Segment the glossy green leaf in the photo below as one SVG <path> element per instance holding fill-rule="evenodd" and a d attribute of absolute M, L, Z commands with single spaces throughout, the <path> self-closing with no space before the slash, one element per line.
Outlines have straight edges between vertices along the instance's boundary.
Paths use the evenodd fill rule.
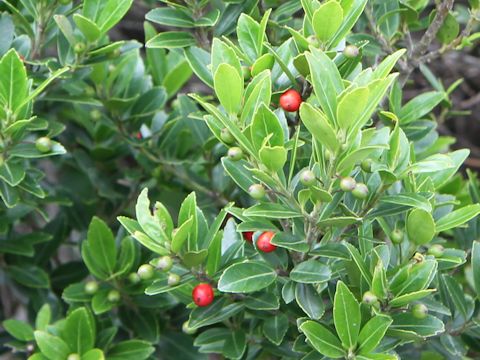
<path fill-rule="evenodd" d="M 276 271 L 268 265 L 264 263 L 256 261 L 246 261 L 248 262 L 239 263 L 232 265 L 225 270 L 219 279 L 218 288 L 222 292 L 245 293 L 261 290 L 271 284 L 276 278 Z"/>
<path fill-rule="evenodd" d="M 339 281 L 337 284 L 334 300 L 333 314 L 335 326 L 337 333 L 345 348 L 352 348 L 356 346 L 361 324 L 361 319 L 360 306 L 354 296 L 343 282 Z"/>
<path fill-rule="evenodd" d="M 296 282 L 305 283 L 321 283 L 330 280 L 331 276 L 331 270 L 327 265 L 323 264 L 317 260 L 311 259 L 303 262 L 294 267 L 290 274 L 290 279 Z"/>
<path fill-rule="evenodd" d="M 454 228 L 458 227 L 462 225 L 470 220 L 480 214 L 480 204 L 476 204 L 472 205 L 468 205 L 447 214 L 443 217 L 436 221 L 436 231 L 439 232 L 445 231 Z"/>
<path fill-rule="evenodd" d="M 315 349 L 317 351 L 323 355 L 334 359 L 339 358 L 343 358 L 345 354 L 342 345 L 337 337 L 329 330 L 324 326 L 316 322 L 312 321 L 306 321 L 300 325 L 299 329 L 303 332 L 311 344 Z"/>
<path fill-rule="evenodd" d="M 383 338 L 388 328 L 392 322 L 392 320 L 390 317 L 382 315 L 377 315 L 372 318 L 365 324 L 360 332 L 358 339 L 358 346 L 361 354 L 366 354 L 375 350 Z"/>
<path fill-rule="evenodd" d="M 312 23 L 315 33 L 319 40 L 325 43 L 336 33 L 340 26 L 342 22 L 343 18 L 343 9 L 337 1 L 328 1 L 318 8 L 313 14 Z"/>
<path fill-rule="evenodd" d="M 234 67 L 228 64 L 220 64 L 217 69 L 214 76 L 214 85 L 215 91 L 220 102 L 227 112 L 231 114 L 237 114 L 241 108 L 243 93 L 243 78 Z"/>

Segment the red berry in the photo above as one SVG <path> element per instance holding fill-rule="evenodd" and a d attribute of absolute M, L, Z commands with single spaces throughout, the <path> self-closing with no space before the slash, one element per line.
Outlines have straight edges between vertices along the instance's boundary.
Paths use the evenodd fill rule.
<path fill-rule="evenodd" d="M 211 285 L 206 283 L 201 283 L 194 288 L 192 292 L 192 298 L 194 302 L 197 306 L 204 307 L 209 305 L 213 302 L 214 298 L 214 294 L 213 289 Z"/>
<path fill-rule="evenodd" d="M 289 89 L 280 96 L 280 105 L 285 111 L 290 112 L 295 112 L 299 109 L 301 102 L 302 104 L 302 99 L 300 93 L 297 91 L 293 89 Z"/>
<path fill-rule="evenodd" d="M 253 231 L 247 231 L 242 233 L 243 237 L 246 241 L 251 242 L 253 241 L 253 237 L 254 233 Z"/>
<path fill-rule="evenodd" d="M 143 138 L 142 134 L 139 130 L 136 134 L 136 138 L 140 140 Z"/>
<path fill-rule="evenodd" d="M 275 233 L 271 231 L 267 231 L 265 232 L 264 232 L 258 237 L 257 242 L 257 249 L 261 251 L 267 253 L 274 251 L 277 247 L 275 245 L 271 244 L 271 240 L 275 235 Z"/>

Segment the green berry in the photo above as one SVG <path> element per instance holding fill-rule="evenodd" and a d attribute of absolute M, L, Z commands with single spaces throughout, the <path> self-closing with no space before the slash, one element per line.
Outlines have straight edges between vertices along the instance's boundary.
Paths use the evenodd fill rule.
<path fill-rule="evenodd" d="M 168 276 L 167 282 L 169 286 L 174 286 L 179 284 L 181 280 L 181 278 L 178 274 L 172 273 L 171 272 Z"/>
<path fill-rule="evenodd" d="M 368 305 L 372 305 L 376 303 L 378 300 L 377 296 L 376 296 L 370 291 L 368 291 L 364 293 L 362 299 L 363 302 Z"/>
<path fill-rule="evenodd" d="M 359 199 L 366 199 L 368 195 L 368 188 L 365 184 L 361 183 L 357 183 L 355 187 L 352 191 L 352 195 L 356 198 Z"/>
<path fill-rule="evenodd" d="M 369 173 L 371 173 L 372 169 L 372 160 L 368 159 L 366 159 L 361 162 L 361 168 L 364 172 Z"/>
<path fill-rule="evenodd" d="M 424 304 L 420 303 L 418 303 L 413 306 L 411 310 L 413 316 L 418 319 L 422 319 L 426 318 L 428 313 L 428 309 Z"/>
<path fill-rule="evenodd" d="M 390 240 L 395 244 L 399 244 L 403 241 L 404 237 L 404 233 L 402 230 L 398 229 L 394 229 L 391 233 L 390 236 Z"/>
<path fill-rule="evenodd" d="M 115 290 L 111 290 L 108 294 L 107 297 L 108 301 L 114 303 L 118 302 L 120 299 L 120 295 L 119 291 Z"/>
<path fill-rule="evenodd" d="M 142 280 L 147 280 L 152 278 L 154 274 L 154 267 L 149 264 L 143 264 L 138 268 L 137 273 Z"/>
<path fill-rule="evenodd" d="M 358 56 L 359 54 L 359 50 L 357 46 L 353 45 L 349 45 L 345 47 L 343 51 L 344 56 L 348 58 L 354 58 Z"/>
<path fill-rule="evenodd" d="M 171 257 L 169 256 L 162 256 L 155 261 L 155 267 L 159 270 L 167 272 L 168 271 L 173 267 L 173 261 Z"/>
<path fill-rule="evenodd" d="M 46 137 L 41 137 L 37 139 L 35 143 L 35 146 L 38 151 L 42 153 L 47 153 L 51 151 L 52 147 L 52 142 L 50 138 Z"/>
<path fill-rule="evenodd" d="M 71 0 L 58 0 L 61 5 L 67 5 L 71 3 L 73 1 Z M 71 360 L 70 358 L 69 360 Z"/>
<path fill-rule="evenodd" d="M 228 150 L 228 157 L 233 161 L 237 161 L 243 158 L 243 151 L 238 147 L 233 147 Z"/>
<path fill-rule="evenodd" d="M 330 161 L 332 158 L 332 152 L 330 150 L 326 149 L 324 155 L 326 161 Z"/>
<path fill-rule="evenodd" d="M 320 45 L 319 39 L 314 35 L 310 35 L 307 39 L 308 42 L 311 46 L 315 47 L 319 47 Z"/>
<path fill-rule="evenodd" d="M 73 354 L 69 354 L 67 358 L 67 360 L 79 360 L 81 359 L 80 355 L 76 353 L 71 353 Z"/>
<path fill-rule="evenodd" d="M 340 183 L 340 187 L 343 191 L 348 192 L 352 191 L 355 189 L 357 184 L 355 180 L 351 177 L 345 177 L 341 179 Z"/>
<path fill-rule="evenodd" d="M 99 110 L 95 109 L 90 112 L 90 118 L 91 116 L 92 120 L 97 121 L 101 119 L 102 115 L 102 114 Z"/>
<path fill-rule="evenodd" d="M 196 333 L 196 329 L 193 329 L 189 327 L 189 325 L 188 321 L 185 321 L 182 325 L 182 331 L 186 334 L 191 335 Z"/>
<path fill-rule="evenodd" d="M 132 284 L 138 284 L 141 280 L 140 276 L 137 273 L 133 272 L 134 273 L 130 273 L 128 277 L 128 281 Z"/>
<path fill-rule="evenodd" d="M 303 170 L 300 174 L 300 181 L 303 185 L 307 186 L 311 186 L 315 184 L 316 182 L 316 178 L 314 173 L 310 170 Z"/>
<path fill-rule="evenodd" d="M 91 295 L 95 294 L 98 290 L 99 287 L 97 282 L 95 281 L 90 281 L 86 283 L 84 289 L 86 293 Z"/>
<path fill-rule="evenodd" d="M 235 139 L 228 129 L 224 128 L 225 129 L 222 129 L 220 133 L 220 137 L 223 142 L 227 144 L 233 144 L 235 140 Z"/>
<path fill-rule="evenodd" d="M 444 247 L 442 245 L 438 244 L 435 244 L 431 245 L 427 252 L 429 255 L 433 255 L 435 258 L 439 258 L 443 256 L 444 251 Z"/>
<path fill-rule="evenodd" d="M 260 184 L 254 184 L 249 187 L 249 193 L 251 197 L 257 200 L 264 198 L 265 194 L 265 188 Z"/>
<path fill-rule="evenodd" d="M 76 44 L 75 44 L 74 48 L 74 52 L 77 54 L 83 53 L 86 49 L 86 47 L 85 43 L 81 42 L 80 42 Z"/>

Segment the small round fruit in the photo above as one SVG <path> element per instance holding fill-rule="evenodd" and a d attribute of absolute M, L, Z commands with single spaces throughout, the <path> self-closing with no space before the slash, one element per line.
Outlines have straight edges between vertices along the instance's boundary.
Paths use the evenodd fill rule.
<path fill-rule="evenodd" d="M 355 187 L 352 191 L 352 194 L 355 198 L 360 199 L 366 199 L 368 195 L 368 187 L 363 183 L 357 183 Z"/>
<path fill-rule="evenodd" d="M 196 329 L 193 329 L 189 327 L 189 323 L 190 322 L 186 321 L 182 324 L 182 329 L 183 333 L 190 335 L 191 335 L 196 333 Z"/>
<path fill-rule="evenodd" d="M 371 305 L 375 304 L 378 300 L 376 295 L 375 295 L 370 291 L 366 291 L 363 295 L 362 300 L 365 304 L 370 305 Z"/>
<path fill-rule="evenodd" d="M 241 148 L 237 147 L 231 147 L 228 151 L 228 158 L 232 160 L 233 161 L 237 161 L 243 158 L 243 152 Z"/>
<path fill-rule="evenodd" d="M 247 241 L 250 242 L 254 241 L 253 240 L 253 238 L 254 232 L 252 231 L 246 231 L 242 233 L 243 238 Z"/>
<path fill-rule="evenodd" d="M 431 245 L 427 252 L 429 255 L 433 255 L 435 258 L 439 258 L 443 256 L 444 251 L 444 247 L 442 245 L 438 244 L 435 244 Z"/>
<path fill-rule="evenodd" d="M 302 104 L 302 99 L 300 93 L 297 91 L 293 89 L 289 89 L 280 96 L 280 105 L 282 109 L 288 112 L 295 112 L 299 109 L 301 102 Z"/>
<path fill-rule="evenodd" d="M 395 229 L 391 232 L 390 237 L 391 241 L 395 244 L 399 244 L 403 241 L 404 237 L 404 233 L 402 230 L 398 229 Z"/>
<path fill-rule="evenodd" d="M 355 189 L 357 184 L 355 180 L 351 177 L 345 177 L 341 179 L 340 183 L 340 187 L 343 191 L 348 192 L 352 191 Z"/>
<path fill-rule="evenodd" d="M 214 298 L 214 294 L 213 289 L 211 285 L 206 283 L 202 283 L 194 287 L 192 294 L 192 298 L 194 302 L 197 306 L 204 307 L 209 305 L 213 302 Z"/>
<path fill-rule="evenodd" d="M 311 186 L 315 184 L 316 182 L 316 178 L 314 173 L 310 170 L 303 170 L 300 175 L 300 181 L 303 185 L 307 186 Z"/>
<path fill-rule="evenodd" d="M 115 290 L 111 290 L 108 294 L 107 297 L 108 301 L 114 303 L 118 302 L 120 299 L 120 295 L 119 291 Z"/>
<path fill-rule="evenodd" d="M 228 129 L 225 128 L 221 130 L 220 135 L 221 140 L 227 144 L 231 144 L 234 143 L 235 139 Z"/>
<path fill-rule="evenodd" d="M 156 268 L 162 271 L 168 272 L 173 266 L 173 261 L 171 257 L 169 256 L 163 256 L 159 258 L 158 258 L 155 264 Z"/>
<path fill-rule="evenodd" d="M 359 54 L 359 49 L 357 46 L 353 45 L 349 45 L 345 47 L 343 51 L 344 56 L 348 58 L 354 58 L 358 56 Z"/>
<path fill-rule="evenodd" d="M 314 35 L 309 35 L 307 39 L 308 43 L 314 47 L 319 47 L 320 45 L 319 39 Z"/>
<path fill-rule="evenodd" d="M 265 189 L 263 185 L 259 184 L 254 184 L 249 187 L 249 193 L 251 197 L 257 200 L 264 198 L 265 194 Z"/>
<path fill-rule="evenodd" d="M 88 281 L 85 285 L 84 289 L 86 293 L 91 295 L 95 294 L 98 290 L 99 287 L 97 282 L 95 281 Z"/>
<path fill-rule="evenodd" d="M 86 47 L 85 43 L 81 42 L 80 42 L 76 44 L 75 44 L 74 48 L 74 52 L 77 54 L 83 53 L 86 49 Z"/>
<path fill-rule="evenodd" d="M 140 276 L 137 273 L 133 272 L 134 273 L 130 273 L 128 277 L 128 281 L 132 284 L 138 284 L 141 280 Z"/>
<path fill-rule="evenodd" d="M 371 173 L 372 169 L 372 160 L 370 159 L 366 159 L 361 162 L 361 168 L 364 172 L 369 173 Z"/>
<path fill-rule="evenodd" d="M 174 286 L 179 284 L 181 280 L 181 278 L 178 274 L 172 273 L 171 272 L 168 276 L 167 283 L 170 286 Z"/>
<path fill-rule="evenodd" d="M 97 121 L 101 119 L 102 115 L 102 114 L 99 110 L 95 109 L 90 112 L 90 118 L 91 116 L 92 120 Z"/>
<path fill-rule="evenodd" d="M 73 1 L 71 0 L 58 0 L 61 5 L 67 5 L 71 3 Z"/>
<path fill-rule="evenodd" d="M 332 152 L 330 150 L 326 149 L 325 150 L 324 156 L 326 161 L 330 161 L 332 158 Z"/>
<path fill-rule="evenodd" d="M 80 355 L 76 353 L 71 353 L 73 354 L 69 354 L 67 358 L 67 360 L 79 360 L 81 359 Z"/>
<path fill-rule="evenodd" d="M 46 153 L 52 150 L 52 142 L 50 138 L 46 137 L 39 137 L 35 142 L 35 146 L 38 151 L 42 153 Z"/>
<path fill-rule="evenodd" d="M 427 317 L 428 311 L 428 307 L 421 303 L 418 303 L 413 306 L 411 310 L 413 316 L 418 319 L 423 319 Z"/>
<path fill-rule="evenodd" d="M 152 278 L 154 274 L 154 267 L 149 264 L 143 264 L 138 268 L 137 273 L 142 280 L 147 280 Z"/>
<path fill-rule="evenodd" d="M 268 231 L 264 232 L 258 237 L 256 245 L 258 250 L 267 253 L 274 251 L 277 247 L 273 244 L 271 242 L 272 239 L 275 235 L 275 233 L 271 231 Z"/>

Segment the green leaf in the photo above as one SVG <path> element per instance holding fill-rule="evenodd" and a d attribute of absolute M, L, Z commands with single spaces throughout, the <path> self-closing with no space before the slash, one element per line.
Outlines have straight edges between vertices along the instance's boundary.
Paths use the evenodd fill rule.
<path fill-rule="evenodd" d="M 92 349 L 82 355 L 81 360 L 105 360 L 105 357 L 103 351 L 99 349 Z"/>
<path fill-rule="evenodd" d="M 324 326 L 320 324 L 313 321 L 306 321 L 301 324 L 299 328 L 305 335 L 313 347 L 320 353 L 325 356 L 336 359 L 337 358 L 343 358 L 345 354 L 341 344 L 338 338 L 329 330 Z"/>
<path fill-rule="evenodd" d="M 239 58 L 233 49 L 228 45 L 224 42 L 217 38 L 213 39 L 211 54 L 211 68 L 212 74 L 215 74 L 218 68 L 222 64 L 227 64 L 233 66 L 236 70 L 238 74 L 242 74 L 242 69 Z"/>
<path fill-rule="evenodd" d="M 474 287 L 476 291 L 478 298 L 480 295 L 480 242 L 478 241 L 474 241 L 472 245 L 471 262 L 472 269 L 473 273 Z"/>
<path fill-rule="evenodd" d="M 237 27 L 237 33 L 238 39 L 240 46 L 244 52 L 247 56 L 251 63 L 253 63 L 261 53 L 261 49 L 259 48 L 257 40 L 259 36 L 260 31 L 260 27 L 259 23 L 246 14 L 241 14 L 238 20 Z"/>
<path fill-rule="evenodd" d="M 423 196 L 419 194 L 413 193 L 401 193 L 403 194 L 390 195 L 386 195 L 380 198 L 379 203 L 386 203 L 391 204 L 404 205 L 416 208 L 421 209 L 427 212 L 432 212 L 432 207 L 429 201 Z"/>
<path fill-rule="evenodd" d="M 244 215 L 250 217 L 263 217 L 276 219 L 280 218 L 285 219 L 290 218 L 301 217 L 301 213 L 290 209 L 280 204 L 268 203 L 261 203 L 249 208 L 244 211 Z"/>
<path fill-rule="evenodd" d="M 443 322 L 434 316 L 428 315 L 423 319 L 419 319 L 413 316 L 413 314 L 409 312 L 396 314 L 392 316 L 393 321 L 386 335 L 401 336 L 407 336 L 411 338 L 411 336 L 430 337 L 441 333 L 445 330 Z"/>
<path fill-rule="evenodd" d="M 375 267 L 372 282 L 372 286 L 371 290 L 378 298 L 383 299 L 387 296 L 388 286 L 385 268 L 381 259 L 380 259 Z"/>
<path fill-rule="evenodd" d="M 334 322 L 337 333 L 344 347 L 350 349 L 354 348 L 356 346 L 361 324 L 361 319 L 360 306 L 354 296 L 343 282 L 338 281 L 334 299 L 333 312 Z"/>
<path fill-rule="evenodd" d="M 201 249 L 203 250 L 195 251 L 190 251 L 183 254 L 182 259 L 183 263 L 189 268 L 198 266 L 204 263 L 204 262 L 208 255 L 208 250 L 206 249 Z"/>
<path fill-rule="evenodd" d="M 189 327 L 193 329 L 197 329 L 206 326 L 221 322 L 233 316 L 242 310 L 244 305 L 240 303 L 232 303 L 225 306 L 226 300 L 225 298 L 220 298 L 222 299 L 215 300 L 212 304 L 207 307 L 198 307 L 193 310 L 190 314 L 189 321 Z"/>
<path fill-rule="evenodd" d="M 258 58 L 253 64 L 251 70 L 251 74 L 252 76 L 256 76 L 262 72 L 266 70 L 271 70 L 273 67 L 275 63 L 275 58 L 272 54 L 268 53 L 266 53 Z"/>
<path fill-rule="evenodd" d="M 462 314 L 464 319 L 468 320 L 467 315 L 468 311 L 467 307 L 468 307 L 465 297 L 463 289 L 456 279 L 451 276 L 444 274 L 442 278 L 445 289 L 448 293 L 448 298 L 454 303 L 453 312 Z"/>
<path fill-rule="evenodd" d="M 162 85 L 166 90 L 169 98 L 176 94 L 187 82 L 192 76 L 192 71 L 188 62 L 186 61 L 181 61 L 172 69 L 167 73 L 163 80 Z"/>
<path fill-rule="evenodd" d="M 406 229 L 407 227 L 407 233 L 410 240 L 411 241 L 418 245 L 423 245 L 429 243 L 433 238 L 435 234 L 435 223 L 431 214 L 425 210 L 419 209 L 413 209 L 409 214 L 407 218 Z"/>
<path fill-rule="evenodd" d="M 276 146 L 272 147 L 268 146 L 263 146 L 260 150 L 259 155 L 261 161 L 266 168 L 273 172 L 277 172 L 281 170 L 285 164 L 287 160 L 287 151 L 284 147 L 280 146 Z"/>
<path fill-rule="evenodd" d="M 468 205 L 447 214 L 441 218 L 436 222 L 436 232 L 442 232 L 462 225 L 470 220 L 480 214 L 480 204 L 476 204 L 472 205 Z"/>
<path fill-rule="evenodd" d="M 257 261 L 246 261 L 246 262 L 234 264 L 227 268 L 220 277 L 218 284 L 218 289 L 223 292 L 244 293 L 252 292 L 260 290 L 270 285 L 276 279 L 277 275 L 273 268 L 271 268 L 268 264 Z"/>
<path fill-rule="evenodd" d="M 137 220 L 141 227 L 144 232 L 152 239 L 160 244 L 164 243 L 168 241 L 167 235 L 163 229 L 160 223 L 156 217 L 152 215 L 149 198 L 148 197 L 148 188 L 144 188 L 140 194 L 137 200 L 135 209 L 136 213 Z"/>
<path fill-rule="evenodd" d="M 226 173 L 229 175 L 236 184 L 246 192 L 248 192 L 249 187 L 256 182 L 251 174 L 246 167 L 248 164 L 245 160 L 237 161 L 233 161 L 227 158 L 222 158 L 222 164 Z"/>
<path fill-rule="evenodd" d="M 76 25 L 80 30 L 88 41 L 91 42 L 95 42 L 101 35 L 101 31 L 100 29 L 94 22 L 80 14 L 77 13 L 73 15 L 73 19 Z"/>
<path fill-rule="evenodd" d="M 251 127 L 251 136 L 252 142 L 256 149 L 260 150 L 267 139 L 267 144 L 274 146 L 283 146 L 284 142 L 284 134 L 283 129 L 276 115 L 270 110 L 266 104 L 262 103 L 258 108 L 255 114 Z"/>
<path fill-rule="evenodd" d="M 12 336 L 16 339 L 25 342 L 32 341 L 34 338 L 34 332 L 32 327 L 28 324 L 22 321 L 17 320 L 13 319 L 9 319 L 4 321 L 3 321 L 2 325 L 5 330 Z"/>
<path fill-rule="evenodd" d="M 327 45 L 327 48 L 333 48 L 339 44 L 341 40 L 343 40 L 357 22 L 363 11 L 368 0 L 351 0 L 349 1 L 341 1 L 340 3 L 343 9 L 343 21 L 338 29 Z"/>
<path fill-rule="evenodd" d="M 363 112 L 366 106 L 369 99 L 369 89 L 366 87 L 359 87 L 340 95 L 341 97 L 338 103 L 337 114 L 337 121 L 340 128 L 346 132 L 350 131 L 349 130 Z"/>
<path fill-rule="evenodd" d="M 404 106 L 402 108 L 399 114 L 400 123 L 403 125 L 408 124 L 416 120 L 421 119 L 421 117 L 431 112 L 435 106 L 437 106 L 441 101 L 445 99 L 445 93 L 436 91 L 427 92 L 420 95 L 411 100 Z"/>
<path fill-rule="evenodd" d="M 272 316 L 264 320 L 262 331 L 265 337 L 271 342 L 276 345 L 280 345 L 287 332 L 289 327 L 289 323 L 287 315 L 281 313 L 277 315 Z"/>
<path fill-rule="evenodd" d="M 315 94 L 324 112 L 332 124 L 336 123 L 337 103 L 337 95 L 341 93 L 344 88 L 340 74 L 334 62 L 322 51 L 311 47 L 311 52 L 306 52 L 306 57 L 309 64 L 311 79 Z"/>
<path fill-rule="evenodd" d="M 396 297 L 389 301 L 389 305 L 392 307 L 399 307 L 404 306 L 413 302 L 421 299 L 431 294 L 437 290 L 435 289 L 425 289 L 427 290 L 422 290 L 410 293 L 409 293 Z"/>
<path fill-rule="evenodd" d="M 173 31 L 166 31 L 158 34 L 152 38 L 147 42 L 145 46 L 152 49 L 161 48 L 171 49 L 176 48 L 183 48 L 196 45 L 196 41 L 194 37 L 189 33 L 185 32 Z"/>
<path fill-rule="evenodd" d="M 35 331 L 34 333 L 36 342 L 42 353 L 44 355 L 51 360 L 62 360 L 66 359 L 71 352 L 71 350 L 65 342 L 60 338 L 56 336 L 51 335 L 44 331 Z"/>
<path fill-rule="evenodd" d="M 206 51 L 198 47 L 192 46 L 184 49 L 185 58 L 186 60 L 197 77 L 213 89 L 213 78 L 211 72 L 209 71 L 210 63 L 210 54 Z"/>
<path fill-rule="evenodd" d="M 104 221 L 97 217 L 94 217 L 90 223 L 88 230 L 87 239 L 82 245 L 82 256 L 89 270 L 99 278 L 104 279 L 115 273 L 115 269 L 117 252 L 115 244 L 115 240 L 113 234 Z"/>
<path fill-rule="evenodd" d="M 193 224 L 193 217 L 191 217 L 180 226 L 177 230 L 172 240 L 171 247 L 172 252 L 177 253 L 179 253 L 188 237 L 189 234 Z"/>
<path fill-rule="evenodd" d="M 271 99 L 272 92 L 271 74 L 270 70 L 266 70 L 261 73 L 252 79 L 250 83 L 247 87 L 245 91 L 245 101 L 242 112 L 241 117 L 241 124 L 249 124 L 254 117 L 259 106 L 263 103 L 268 107 L 270 103 Z"/>
<path fill-rule="evenodd" d="M 363 327 L 359 335 L 358 340 L 360 353 L 367 354 L 375 350 L 383 338 L 388 328 L 392 322 L 392 320 L 390 317 L 382 315 L 377 315 L 370 319 Z"/>
<path fill-rule="evenodd" d="M 8 275 L 14 279 L 17 282 L 27 287 L 34 288 L 49 288 L 50 284 L 48 274 L 42 269 L 34 265 L 23 265 L 21 266 L 8 266 L 7 271 Z"/>
<path fill-rule="evenodd" d="M 177 9 L 165 7 L 160 7 L 162 8 L 157 8 L 150 11 L 145 15 L 146 20 L 162 25 L 183 28 L 191 28 L 195 26 L 194 21 L 190 16 L 183 11 Z"/>
<path fill-rule="evenodd" d="M 460 32 L 460 26 L 456 18 L 452 13 L 448 13 L 444 20 L 443 24 L 438 31 L 436 35 L 437 39 L 443 44 L 449 44 L 456 39 Z"/>
<path fill-rule="evenodd" d="M 437 262 L 432 259 L 427 259 L 419 263 L 418 263 L 411 267 L 406 267 L 404 268 L 407 273 L 406 279 L 401 276 L 401 272 L 397 273 L 397 276 L 392 279 L 390 287 L 391 292 L 397 297 L 402 295 L 424 290 L 430 284 L 437 269 Z"/>
<path fill-rule="evenodd" d="M 155 350 L 153 346 L 149 343 L 145 341 L 137 340 L 127 340 L 114 345 L 108 350 L 107 357 L 108 360 L 129 360 L 133 359 L 140 360 L 144 360 L 148 358 Z"/>
<path fill-rule="evenodd" d="M 46 330 L 48 325 L 50 324 L 52 314 L 51 313 L 51 308 L 49 304 L 47 303 L 42 306 L 38 312 L 36 316 L 35 322 L 35 326 L 37 330 Z"/>
<path fill-rule="evenodd" d="M 225 342 L 222 353 L 229 359 L 241 359 L 246 349 L 247 344 L 245 332 L 241 330 L 232 331 L 228 336 Z"/>
<path fill-rule="evenodd" d="M 325 306 L 321 297 L 319 293 L 315 289 L 312 285 L 308 284 L 297 283 L 295 289 L 295 299 L 297 303 L 304 312 L 312 319 L 320 319 L 323 315 L 325 311 Z"/>
<path fill-rule="evenodd" d="M 25 166 L 20 163 L 12 162 L 14 161 L 5 161 L 0 167 L 0 178 L 13 187 L 18 185 L 25 177 Z"/>
<path fill-rule="evenodd" d="M 328 1 L 320 6 L 314 13 L 313 16 L 312 23 L 315 33 L 319 40 L 325 43 L 336 33 L 340 26 L 342 22 L 343 18 L 343 9 L 337 1 Z"/>
<path fill-rule="evenodd" d="M 287 232 L 279 232 L 272 238 L 271 243 L 277 246 L 294 251 L 301 252 L 308 252 L 309 246 L 305 239 L 299 236 L 297 236 Z"/>
<path fill-rule="evenodd" d="M 337 150 L 340 146 L 335 130 L 329 122 L 324 113 L 316 109 L 311 105 L 309 103 L 303 102 L 300 108 L 300 117 L 302 120 L 302 122 L 318 143 L 326 146 L 332 153 L 336 153 Z"/>
<path fill-rule="evenodd" d="M 118 23 L 120 21 L 130 8 L 134 0 L 93 0 L 94 2 L 99 1 L 104 2 L 103 7 L 99 13 L 96 13 L 95 22 L 98 26 L 103 34 L 105 33 Z"/>
<path fill-rule="evenodd" d="M 9 109 L 14 113 L 20 108 L 24 100 L 28 95 L 28 87 L 26 70 L 23 63 L 15 49 L 10 49 L 0 60 L 0 115 L 4 120 L 6 115 L 5 108 Z"/>
<path fill-rule="evenodd" d="M 234 67 L 228 64 L 220 64 L 217 69 L 214 76 L 214 85 L 215 91 L 220 102 L 227 112 L 231 114 L 237 114 L 241 108 L 243 95 L 243 78 Z"/>
<path fill-rule="evenodd" d="M 83 354 L 94 347 L 96 335 L 95 334 L 95 327 L 91 316 L 85 308 L 78 308 L 69 314 L 65 322 L 63 334 L 63 338 L 71 350 L 76 353 Z"/>
<path fill-rule="evenodd" d="M 318 221 L 317 225 L 320 227 L 326 227 L 331 226 L 338 227 L 342 227 L 357 223 L 362 220 L 360 219 L 362 218 L 343 216 L 345 217 L 333 217 L 326 219 Z"/>
<path fill-rule="evenodd" d="M 346 247 L 350 254 L 352 259 L 365 280 L 366 280 L 370 287 L 372 286 L 372 277 L 368 269 L 357 248 L 356 248 L 352 245 L 348 243 L 345 243 Z"/>
<path fill-rule="evenodd" d="M 330 280 L 331 276 L 331 272 L 330 268 L 326 265 L 316 260 L 313 259 L 299 263 L 290 273 L 290 279 L 296 282 L 305 283 L 322 283 Z"/>

